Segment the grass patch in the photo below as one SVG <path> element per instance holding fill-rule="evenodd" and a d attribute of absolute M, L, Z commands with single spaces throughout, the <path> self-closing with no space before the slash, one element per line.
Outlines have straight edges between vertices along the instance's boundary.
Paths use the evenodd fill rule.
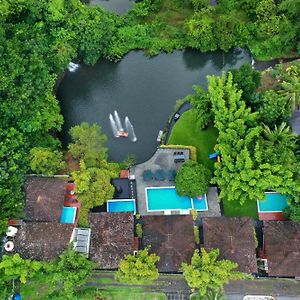
<path fill-rule="evenodd" d="M 32 300 L 36 300 L 45 299 L 48 294 L 48 287 L 47 283 L 49 280 L 50 275 L 44 274 L 28 280 L 26 284 L 21 285 L 21 289 L 20 292 L 22 296 L 22 299 L 26 300 L 28 299 Z"/>
<path fill-rule="evenodd" d="M 198 162 L 203 164 L 211 170 L 213 171 L 215 161 L 208 158 L 209 153 L 213 152 L 214 146 L 215 146 L 218 134 L 217 130 L 213 126 L 209 126 L 206 130 L 198 130 L 196 126 L 196 119 L 195 115 L 191 109 L 182 115 L 173 128 L 169 139 L 168 144 L 191 145 L 197 147 L 197 158 Z"/>
<path fill-rule="evenodd" d="M 81 300 L 105 299 L 106 300 L 141 300 L 139 299 L 148 300 L 166 300 L 167 298 L 164 293 L 154 292 L 140 288 L 124 287 L 109 286 L 107 287 L 103 287 L 99 288 L 95 287 L 86 287 L 81 289 L 77 294 Z"/>
<path fill-rule="evenodd" d="M 251 217 L 255 219 L 258 219 L 257 203 L 253 201 L 249 201 L 241 205 L 238 203 L 234 201 L 229 201 L 223 200 L 224 215 L 227 217 L 240 217 L 244 216 Z"/>
<path fill-rule="evenodd" d="M 152 14 L 147 18 L 147 22 L 150 23 L 153 21 L 157 21 L 164 24 L 175 27 L 183 27 L 184 24 L 187 19 L 193 14 L 194 10 L 192 5 L 186 5 L 180 4 L 180 1 L 169 0 L 166 0 L 162 1 L 160 9 L 156 12 Z"/>

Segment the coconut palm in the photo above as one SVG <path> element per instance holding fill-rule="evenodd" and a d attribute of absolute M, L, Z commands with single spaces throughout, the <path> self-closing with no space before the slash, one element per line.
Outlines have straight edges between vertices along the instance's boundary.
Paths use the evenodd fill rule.
<path fill-rule="evenodd" d="M 286 144 L 290 143 L 295 140 L 296 136 L 291 132 L 290 128 L 287 124 L 286 122 L 282 122 L 279 126 L 275 125 L 273 130 L 267 125 L 263 124 L 263 132 L 266 138 L 267 139 L 272 142 L 275 143 L 286 143 Z"/>
<path fill-rule="evenodd" d="M 284 96 L 287 100 L 287 103 L 288 105 L 291 109 L 293 111 L 299 108 L 300 104 L 300 81 L 298 77 L 294 76 L 290 78 L 289 82 L 287 81 L 283 81 L 281 84 L 281 86 L 282 90 L 280 90 L 280 94 Z"/>

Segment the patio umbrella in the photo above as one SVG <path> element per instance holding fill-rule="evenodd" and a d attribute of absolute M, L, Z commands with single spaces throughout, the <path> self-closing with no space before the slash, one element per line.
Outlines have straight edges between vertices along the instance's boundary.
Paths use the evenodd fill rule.
<path fill-rule="evenodd" d="M 153 174 L 151 170 L 145 170 L 143 173 L 143 177 L 144 181 L 148 181 L 152 180 L 153 176 Z"/>
<path fill-rule="evenodd" d="M 164 171 L 162 169 L 158 169 L 155 173 L 154 175 L 157 180 L 163 180 L 165 179 L 165 175 L 166 175 Z"/>
<path fill-rule="evenodd" d="M 174 170 L 168 170 L 167 175 L 168 180 L 170 181 L 174 181 L 176 176 L 176 171 Z"/>

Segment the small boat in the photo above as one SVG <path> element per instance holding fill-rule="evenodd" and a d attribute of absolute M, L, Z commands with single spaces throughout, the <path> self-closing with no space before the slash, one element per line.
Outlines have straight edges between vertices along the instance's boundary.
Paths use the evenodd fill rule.
<path fill-rule="evenodd" d="M 120 137 L 128 137 L 128 132 L 126 131 L 117 131 L 117 136 Z"/>

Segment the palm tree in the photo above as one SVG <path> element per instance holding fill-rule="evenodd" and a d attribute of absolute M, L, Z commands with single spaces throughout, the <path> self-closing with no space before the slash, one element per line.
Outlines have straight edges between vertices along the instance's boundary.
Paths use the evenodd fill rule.
<path fill-rule="evenodd" d="M 284 81 L 281 83 L 281 87 L 283 88 L 279 93 L 285 97 L 286 97 L 288 105 L 292 110 L 293 111 L 299 108 L 300 104 L 300 82 L 298 78 L 296 77 L 293 78 L 292 77 L 290 82 Z"/>
<path fill-rule="evenodd" d="M 283 143 L 288 144 L 294 141 L 296 137 L 291 131 L 289 126 L 288 126 L 286 122 L 282 122 L 279 126 L 275 125 L 273 130 L 267 125 L 263 124 L 263 132 L 266 138 L 267 139 L 272 142 L 275 143 Z"/>

